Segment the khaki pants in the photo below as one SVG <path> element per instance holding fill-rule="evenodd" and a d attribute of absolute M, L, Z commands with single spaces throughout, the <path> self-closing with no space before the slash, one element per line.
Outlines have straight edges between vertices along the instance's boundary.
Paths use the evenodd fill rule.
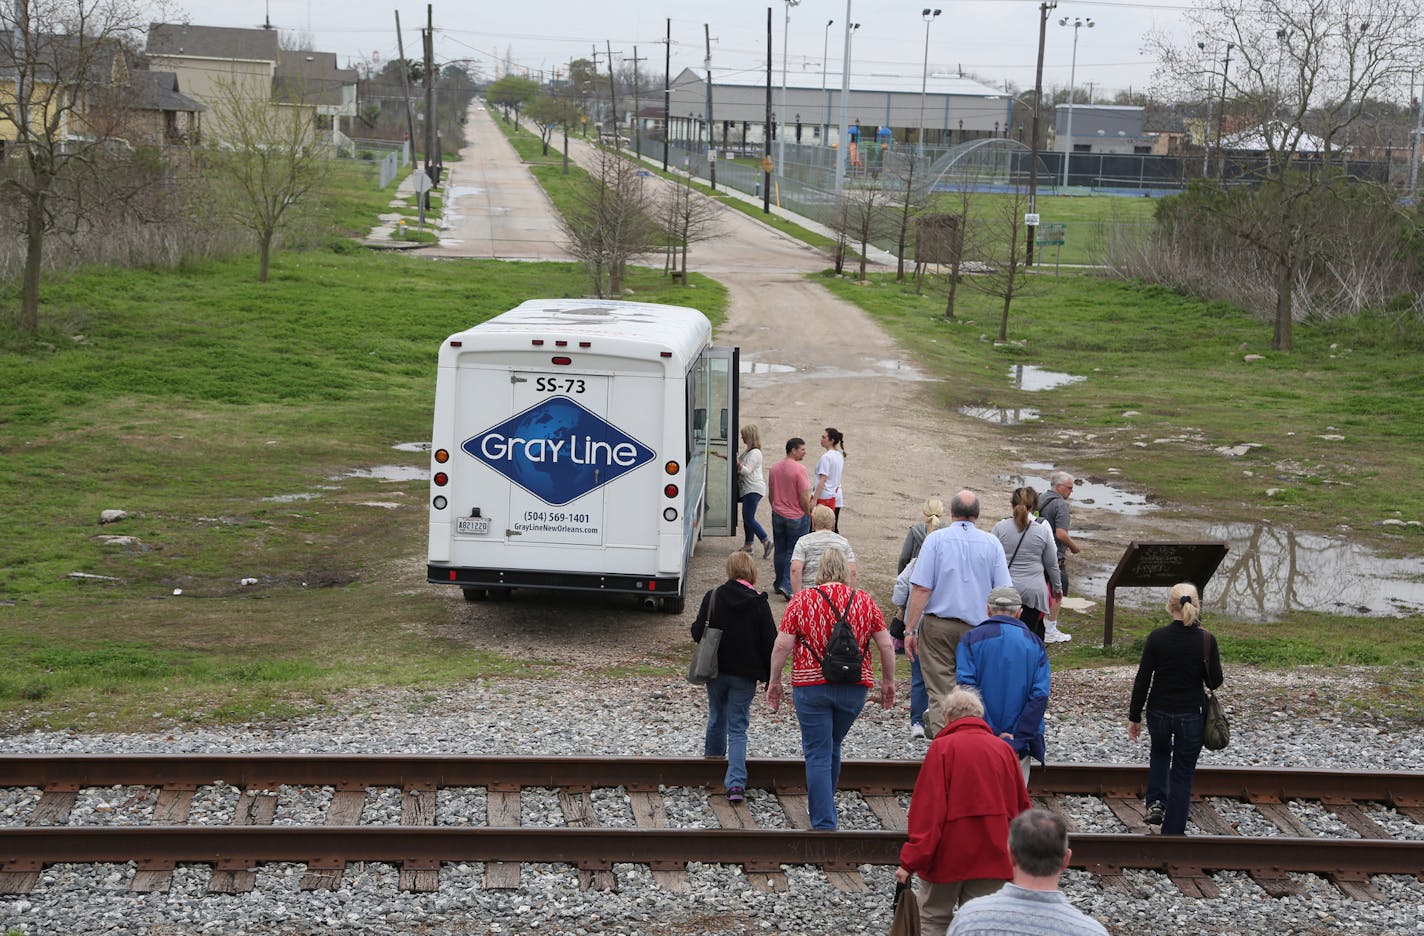
<path fill-rule="evenodd" d="M 997 892 L 1005 882 L 999 879 L 974 879 L 970 880 L 939 883 L 922 880 L 919 894 L 921 927 L 922 933 L 938 935 L 948 929 L 957 908 L 969 900 Z"/>
<path fill-rule="evenodd" d="M 927 614 L 922 617 L 917 629 L 919 662 L 930 704 L 925 719 L 926 736 L 932 741 L 946 725 L 940 710 L 940 704 L 946 695 L 957 685 L 956 670 L 956 652 L 960 637 L 971 629 L 970 625 L 957 618 L 941 618 Z"/>

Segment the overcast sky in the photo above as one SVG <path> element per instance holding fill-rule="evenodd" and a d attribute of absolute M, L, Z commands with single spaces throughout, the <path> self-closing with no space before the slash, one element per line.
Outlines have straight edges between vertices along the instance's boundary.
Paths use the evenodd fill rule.
<path fill-rule="evenodd" d="M 636 46 L 640 67 L 655 76 L 662 74 L 666 20 L 671 18 L 673 74 L 685 66 L 703 67 L 705 22 L 711 27 L 713 75 L 719 78 L 765 73 L 767 0 L 718 0 L 696 3 L 685 0 L 506 0 L 492 3 L 435 3 L 436 57 L 442 61 L 473 58 L 490 78 L 506 55 L 518 65 L 548 73 L 611 43 L 615 58 L 632 58 Z M 1151 81 L 1154 63 L 1144 51 L 1144 35 L 1152 28 L 1180 33 L 1185 0 L 1143 0 L 1131 3 L 1106 0 L 1062 0 L 1050 16 L 1045 57 L 1045 86 L 1068 86 L 1074 29 L 1057 25 L 1060 18 L 1092 18 L 1097 26 L 1079 31 L 1076 85 L 1093 84 L 1095 95 L 1130 88 L 1142 91 Z M 394 13 L 399 9 L 408 56 L 419 55 L 419 30 L 426 22 L 426 3 L 361 0 L 175 0 L 193 25 L 260 26 L 267 17 L 279 30 L 310 31 L 317 48 L 354 59 L 378 57 L 382 63 L 396 56 Z M 929 72 L 972 72 L 999 86 L 1008 79 L 1024 90 L 1033 87 L 1039 4 L 1033 0 L 937 0 L 943 13 L 929 25 Z M 924 3 L 902 0 L 852 0 L 850 21 L 860 23 L 852 45 L 852 76 L 869 84 L 889 75 L 918 82 L 924 65 L 926 28 L 921 13 Z M 788 84 L 820 88 L 823 62 L 828 62 L 827 84 L 838 88 L 845 37 L 845 0 L 803 0 L 791 10 L 787 60 Z M 785 1 L 772 5 L 774 83 L 780 84 Z"/>

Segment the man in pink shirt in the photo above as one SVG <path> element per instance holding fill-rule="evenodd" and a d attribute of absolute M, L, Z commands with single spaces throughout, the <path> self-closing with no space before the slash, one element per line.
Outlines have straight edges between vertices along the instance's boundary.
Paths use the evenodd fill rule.
<path fill-rule="evenodd" d="M 786 457 L 772 466 L 768 473 L 768 491 L 771 505 L 774 547 L 774 591 L 788 600 L 791 596 L 790 568 L 792 554 L 798 539 L 810 530 L 811 486 L 803 461 L 806 450 L 805 440 L 796 436 L 786 443 Z"/>

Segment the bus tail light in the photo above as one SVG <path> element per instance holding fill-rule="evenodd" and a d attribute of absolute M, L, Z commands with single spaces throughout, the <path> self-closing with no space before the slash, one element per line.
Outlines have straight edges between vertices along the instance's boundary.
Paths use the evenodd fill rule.
<path fill-rule="evenodd" d="M 664 493 L 667 498 L 677 498 L 679 491 L 677 484 L 667 484 L 664 489 Z"/>

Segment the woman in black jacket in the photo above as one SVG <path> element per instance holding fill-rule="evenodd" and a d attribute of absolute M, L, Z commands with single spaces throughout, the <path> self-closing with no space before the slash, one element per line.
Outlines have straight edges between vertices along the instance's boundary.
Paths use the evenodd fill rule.
<path fill-rule="evenodd" d="M 700 642 L 707 626 L 723 630 L 718 650 L 718 676 L 707 683 L 709 710 L 705 736 L 704 757 L 727 757 L 728 762 L 724 782 L 727 799 L 733 803 L 745 800 L 747 736 L 751 704 L 757 693 L 757 683 L 769 681 L 771 652 L 776 639 L 776 628 L 766 593 L 755 590 L 756 568 L 749 554 L 739 550 L 729 556 L 726 563 L 727 582 L 706 593 L 691 629 L 693 640 Z"/>
<path fill-rule="evenodd" d="M 1199 625 L 1200 599 L 1195 585 L 1181 582 L 1172 588 L 1167 606 L 1173 622 L 1152 632 L 1145 643 L 1131 698 L 1128 733 L 1131 740 L 1139 739 L 1144 704 L 1151 743 L 1150 763 L 1146 795 L 1146 823 L 1160 826 L 1163 835 L 1185 835 L 1194 771 L 1203 742 L 1205 687 L 1215 690 L 1224 682 L 1216 638 Z"/>

